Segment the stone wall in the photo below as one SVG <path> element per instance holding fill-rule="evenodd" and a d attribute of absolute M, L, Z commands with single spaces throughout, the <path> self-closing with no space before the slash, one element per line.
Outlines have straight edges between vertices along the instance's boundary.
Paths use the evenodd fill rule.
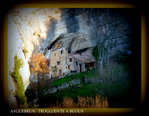
<path fill-rule="evenodd" d="M 56 66 L 57 69 L 55 77 L 58 77 L 60 72 L 59 72 L 61 69 L 61 75 L 62 77 L 64 73 L 64 76 L 68 71 L 67 66 L 68 68 L 67 63 L 67 61 L 68 51 L 63 48 L 62 49 L 58 49 L 53 51 L 51 49 L 51 62 L 50 67 L 51 65 L 51 71 L 52 69 L 52 67 Z M 54 75 L 54 72 L 52 71 L 52 75 Z M 59 63 L 59 64 L 56 63 L 60 62 Z"/>

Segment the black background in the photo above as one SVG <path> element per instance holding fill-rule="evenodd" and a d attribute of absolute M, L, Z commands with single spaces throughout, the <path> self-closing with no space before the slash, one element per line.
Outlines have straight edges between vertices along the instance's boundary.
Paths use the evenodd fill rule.
<path fill-rule="evenodd" d="M 3 84 L 3 79 L 8 77 L 4 77 L 4 54 L 4 44 L 3 46 L 4 40 L 3 36 L 4 32 L 4 28 L 3 30 L 4 22 L 4 18 L 7 14 L 8 10 L 15 6 L 16 4 L 33 3 L 55 3 L 59 4 L 64 3 L 77 3 L 81 4 L 86 3 L 92 4 L 90 3 L 126 3 L 130 4 L 135 5 L 140 12 L 144 14 L 146 22 L 145 25 L 146 25 L 146 46 L 146 60 L 147 58 L 146 64 L 147 64 L 149 64 L 148 60 L 149 58 L 148 50 L 149 46 L 149 33 L 148 34 L 147 32 L 149 32 L 149 19 L 148 7 L 147 0 L 146 1 L 144 0 L 106 0 L 106 2 L 103 0 L 77 0 L 73 1 L 67 0 L 30 0 L 3 0 L 2 2 L 1 0 L 0 11 L 0 49 L 1 53 L 0 58 L 1 63 L 0 64 L 0 104 L 1 108 L 0 110 L 0 114 L 5 115 L 10 115 L 8 107 L 4 99 L 3 93 L 4 93 L 3 89 L 4 83 Z M 148 80 L 149 74 L 149 66 L 147 65 L 146 70 L 146 89 L 145 100 L 143 104 L 141 104 L 141 100 L 137 107 L 135 108 L 137 108 L 134 112 L 128 113 L 100 113 L 100 115 L 131 115 L 129 116 L 136 115 L 140 115 L 149 114 L 148 112 L 149 98 L 149 91 L 148 93 L 149 87 L 149 78 Z M 137 49 L 139 50 L 137 56 L 138 54 L 138 62 L 141 61 L 141 53 L 140 55 L 141 49 L 141 41 L 138 39 L 137 43 L 138 47 Z M 140 76 L 141 76 L 140 71 L 139 71 L 135 73 L 139 75 Z M 138 64 L 140 67 L 139 69 L 141 69 L 141 66 L 139 62 Z M 92 115 L 90 114 L 83 114 L 86 115 Z M 138 30 L 142 30 L 140 29 L 135 29 Z M 63 115 L 61 114 L 56 114 L 59 115 Z M 34 115 L 38 115 L 40 114 L 36 114 Z M 139 78 L 138 81 L 139 83 Z M 12 114 L 15 115 L 17 114 Z M 22 115 L 24 114 L 19 114 Z M 32 115 L 34 114 L 29 114 Z M 41 115 L 43 115 L 42 113 Z M 98 113 L 97 115 L 99 115 Z"/>

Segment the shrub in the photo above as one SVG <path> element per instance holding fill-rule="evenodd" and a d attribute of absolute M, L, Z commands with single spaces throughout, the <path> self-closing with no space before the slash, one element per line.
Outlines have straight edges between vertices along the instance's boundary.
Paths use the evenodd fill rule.
<path fill-rule="evenodd" d="M 56 77 L 57 71 L 57 66 L 53 66 L 52 69 L 53 74 L 54 72 L 53 77 Z"/>
<path fill-rule="evenodd" d="M 69 97 L 65 97 L 63 100 L 62 104 L 63 106 L 61 107 L 70 108 L 76 106 L 76 104 L 75 104 L 73 99 Z"/>
<path fill-rule="evenodd" d="M 57 107 L 72 108 L 108 108 L 109 106 L 107 99 L 108 98 L 99 97 L 101 96 L 97 95 L 96 96 L 95 98 L 91 97 L 84 97 L 78 96 L 78 101 L 76 102 L 75 103 L 73 99 L 69 97 L 65 97 L 62 102 L 58 103 L 57 101 L 56 106 L 49 106 L 52 107 Z"/>
<path fill-rule="evenodd" d="M 16 94 L 17 103 L 19 107 L 22 105 L 26 105 L 26 100 L 27 100 L 25 95 L 24 92 L 24 87 L 22 78 L 20 73 L 19 70 L 23 65 L 23 63 L 22 59 L 20 59 L 16 56 L 18 55 L 15 55 L 14 60 L 14 70 L 15 71 L 11 72 L 11 75 L 14 79 L 16 87 L 17 87 Z"/>
<path fill-rule="evenodd" d="M 111 61 L 109 65 L 105 65 L 103 72 L 103 74 L 98 76 L 100 77 L 100 78 L 105 81 L 112 81 L 116 80 L 125 79 L 127 77 L 128 73 L 128 71 L 126 69 L 124 64 L 120 64 L 112 62 Z"/>
<path fill-rule="evenodd" d="M 71 81 L 72 79 L 79 78 L 81 81 L 83 77 L 86 76 L 88 78 L 95 77 L 99 76 L 98 75 L 97 71 L 93 69 L 94 70 L 91 70 L 87 72 L 78 73 L 63 77 L 63 78 L 58 79 L 54 80 L 51 84 L 53 86 L 57 86 L 63 84 L 63 83 Z"/>
<path fill-rule="evenodd" d="M 50 70 L 48 66 L 50 64 L 50 60 L 45 58 L 46 57 L 42 54 L 37 53 L 37 51 L 36 51 L 31 58 L 31 61 L 29 62 L 31 73 L 35 73 L 36 75 L 36 76 L 41 73 L 44 73 L 45 74 L 50 72 Z"/>
<path fill-rule="evenodd" d="M 92 54 L 95 58 L 97 61 L 99 59 L 98 46 L 97 44 L 96 48 L 95 46 L 92 52 Z"/>

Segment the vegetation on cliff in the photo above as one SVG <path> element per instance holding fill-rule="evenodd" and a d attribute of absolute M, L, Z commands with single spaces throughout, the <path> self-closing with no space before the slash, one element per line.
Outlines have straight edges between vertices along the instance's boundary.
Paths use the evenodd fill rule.
<path fill-rule="evenodd" d="M 30 69 L 31 73 L 35 73 L 36 76 L 40 74 L 41 73 L 45 73 L 43 74 L 49 73 L 49 70 L 50 72 L 48 65 L 49 67 L 50 61 L 50 60 L 45 58 L 45 56 L 44 55 L 39 53 L 36 51 L 32 56 L 30 61 L 29 62 Z"/>
<path fill-rule="evenodd" d="M 11 76 L 13 77 L 16 87 L 16 92 L 15 97 L 16 95 L 17 103 L 18 107 L 22 107 L 23 106 L 24 107 L 26 105 L 27 99 L 24 93 L 24 86 L 22 78 L 20 73 L 19 70 L 23 65 L 23 62 L 21 58 L 20 60 L 16 54 L 14 57 L 14 70 L 15 71 L 11 72 Z"/>

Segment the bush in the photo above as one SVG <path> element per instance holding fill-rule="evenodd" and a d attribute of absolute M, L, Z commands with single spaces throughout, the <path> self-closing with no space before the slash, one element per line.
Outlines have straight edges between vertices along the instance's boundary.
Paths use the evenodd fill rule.
<path fill-rule="evenodd" d="M 97 44 L 96 48 L 95 46 L 92 52 L 92 54 L 95 58 L 97 61 L 99 59 L 98 46 Z"/>
<path fill-rule="evenodd" d="M 82 79 L 85 75 L 87 78 L 93 77 L 97 77 L 98 74 L 97 74 L 96 70 L 92 69 L 94 70 L 91 70 L 87 72 L 85 72 L 74 74 L 67 76 L 64 77 L 59 79 L 54 80 L 51 84 L 53 86 L 57 86 L 63 84 L 63 83 L 71 81 L 73 79 L 78 78 L 82 80 Z"/>
<path fill-rule="evenodd" d="M 113 81 L 117 80 L 124 79 L 127 77 L 128 77 L 128 69 L 127 71 L 124 64 L 120 64 L 112 62 L 111 61 L 109 65 L 105 65 L 104 67 L 103 74 L 99 75 L 100 78 L 105 81 Z"/>
<path fill-rule="evenodd" d="M 107 99 L 108 98 L 99 97 L 101 96 L 97 95 L 96 96 L 95 98 L 91 97 L 85 97 L 77 96 L 78 100 L 79 101 L 75 102 L 74 101 L 73 99 L 69 97 L 65 97 L 62 102 L 58 103 L 57 101 L 56 106 L 49 106 L 52 107 L 57 107 L 72 108 L 108 108 L 109 106 Z"/>
<path fill-rule="evenodd" d="M 19 70 L 23 65 L 23 63 L 22 59 L 18 59 L 17 55 L 15 55 L 14 60 L 14 70 L 11 74 L 11 75 L 14 79 L 17 89 L 16 91 L 16 95 L 17 103 L 19 107 L 22 105 L 26 105 L 26 101 L 27 101 L 26 97 L 24 93 L 24 87 L 22 78 L 20 73 Z"/>
<path fill-rule="evenodd" d="M 36 76 L 41 73 L 44 73 L 45 74 L 50 72 L 50 70 L 48 66 L 50 64 L 50 60 L 45 58 L 46 57 L 42 54 L 37 53 L 37 51 L 36 51 L 31 58 L 31 61 L 29 62 L 31 73 L 35 73 L 36 75 Z"/>

